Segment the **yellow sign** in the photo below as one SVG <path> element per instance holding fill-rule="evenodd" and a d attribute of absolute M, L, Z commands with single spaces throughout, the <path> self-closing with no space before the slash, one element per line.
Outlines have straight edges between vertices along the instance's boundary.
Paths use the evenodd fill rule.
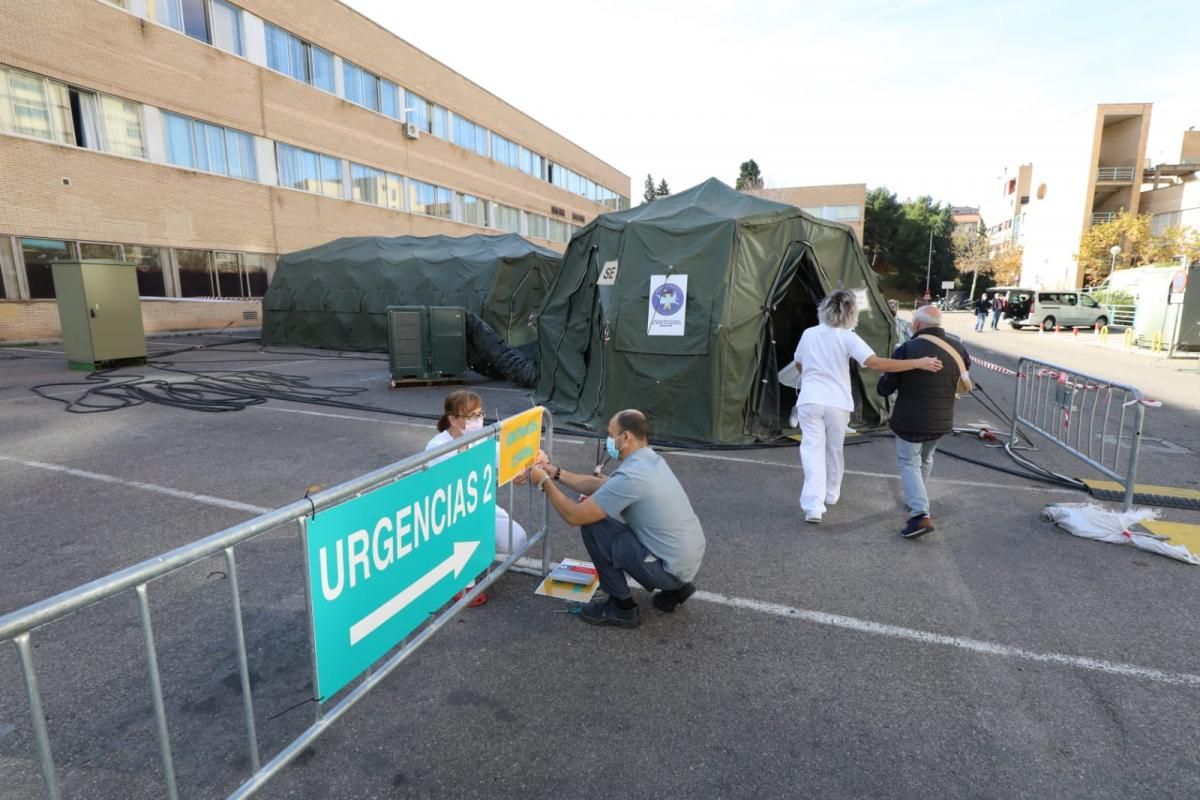
<path fill-rule="evenodd" d="M 498 485 L 504 485 L 510 482 L 525 469 L 533 465 L 540 447 L 542 420 L 542 410 L 538 407 L 501 421 L 500 434 L 500 456 Z"/>

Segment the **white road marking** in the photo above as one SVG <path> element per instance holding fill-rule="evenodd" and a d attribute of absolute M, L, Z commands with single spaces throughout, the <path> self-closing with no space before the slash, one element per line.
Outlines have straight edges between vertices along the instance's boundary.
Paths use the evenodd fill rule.
<path fill-rule="evenodd" d="M 297 414 L 376 424 L 383 424 L 404 427 L 418 428 L 435 432 L 435 421 L 431 419 L 428 423 L 407 422 L 398 420 L 382 418 L 373 418 L 340 413 L 311 411 L 299 409 L 286 408 L 270 405 L 251 406 L 252 410 Z"/>
<path fill-rule="evenodd" d="M 1077 493 L 1077 490 L 1046 486 L 1004 485 L 977 481 L 932 477 L 931 482 L 959 485 L 980 488 L 1002 488 L 1006 490 L 1018 490 L 1038 492 L 1046 492 Z M 762 465 L 773 467 L 800 470 L 801 466 L 797 463 L 777 462 L 755 459 L 689 451 L 669 451 L 663 455 L 674 455 Z M 878 472 L 851 470 L 845 470 L 844 474 L 849 475 L 896 480 L 900 479 L 898 475 Z"/>
<path fill-rule="evenodd" d="M 910 640 L 922 644 L 947 646 L 987 655 L 1061 665 L 1123 677 L 1138 678 L 1169 684 L 1200 688 L 1200 674 L 1169 672 L 1131 664 L 1051 652 L 1044 653 L 997 643 L 924 631 L 842 615 L 791 607 L 774 603 L 728 596 L 713 592 L 697 591 L 692 599 L 746 610 L 879 636 Z"/>
<path fill-rule="evenodd" d="M 129 480 L 106 474 L 72 468 L 40 461 L 27 460 L 4 455 L 0 455 L 0 461 L 7 462 L 31 468 L 56 472 L 112 484 L 116 484 L 223 508 L 257 514 L 263 514 L 273 509 L 270 508 L 211 496 L 140 481 Z"/>
<path fill-rule="evenodd" d="M 874 635 L 907 640 L 923 644 L 949 646 L 986 655 L 1054 664 L 1130 678 L 1138 678 L 1161 683 L 1200 688 L 1200 675 L 1165 671 L 1124 663 L 1051 652 L 1044 653 L 997 643 L 919 630 L 842 615 L 798 608 L 746 598 L 732 597 L 710 591 L 697 591 L 692 599 L 705 602 Z M 140 481 L 125 480 L 114 476 L 47 463 L 0 455 L 1 461 L 129 487 L 224 508 L 260 514 L 272 510 L 264 507 L 176 489 Z M 519 559 L 519 566 L 525 569 L 540 567 L 540 562 L 532 559 Z"/>

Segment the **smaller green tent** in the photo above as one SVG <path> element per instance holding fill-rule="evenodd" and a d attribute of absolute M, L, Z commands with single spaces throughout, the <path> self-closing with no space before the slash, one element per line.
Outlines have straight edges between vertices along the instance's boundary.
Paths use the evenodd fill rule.
<path fill-rule="evenodd" d="M 538 317 L 540 366 L 536 397 L 563 421 L 602 430 L 610 414 L 631 406 L 647 411 L 657 438 L 718 444 L 741 444 L 775 437 L 785 428 L 796 390 L 778 383 L 777 371 L 789 362 L 803 329 L 817 323 L 816 305 L 831 289 L 854 289 L 862 307 L 857 331 L 878 354 L 890 355 L 895 343 L 893 317 L 852 231 L 847 226 L 819 219 L 793 207 L 753 197 L 712 179 L 690 189 L 626 211 L 601 215 L 574 235 Z M 879 375 L 869 370 L 851 371 L 858 424 L 877 425 L 887 419 L 887 403 L 874 392 Z"/>
<path fill-rule="evenodd" d="M 517 234 L 491 235 L 412 237 L 347 237 L 281 257 L 263 302 L 263 342 L 273 344 L 361 351 L 384 351 L 387 347 L 386 307 L 396 305 L 460 306 L 486 321 L 513 348 L 534 344 L 537 332 L 529 325 L 530 315 L 537 312 L 561 257 L 553 251 L 534 245 Z"/>

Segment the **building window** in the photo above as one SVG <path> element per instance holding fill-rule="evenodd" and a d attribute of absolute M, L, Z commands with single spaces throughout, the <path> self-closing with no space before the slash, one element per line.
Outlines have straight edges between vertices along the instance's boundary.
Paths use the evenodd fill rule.
<path fill-rule="evenodd" d="M 243 273 L 248 297 L 263 297 L 269 285 L 267 257 L 260 254 L 242 253 Z"/>
<path fill-rule="evenodd" d="M 174 165 L 251 180 L 257 180 L 257 170 L 253 139 L 249 134 L 191 119 L 163 111 L 165 144 L 168 162 Z"/>
<path fill-rule="evenodd" d="M 244 55 L 242 27 L 241 10 L 221 0 L 211 0 L 213 44 L 218 47 L 241 56 Z"/>
<path fill-rule="evenodd" d="M 241 263 L 237 252 L 213 252 L 214 279 L 217 297 L 240 297 L 245 296 L 246 292 L 243 285 Z"/>
<path fill-rule="evenodd" d="M 87 242 L 80 242 L 78 245 L 80 259 L 98 259 L 119 261 L 123 259 L 120 245 L 116 244 L 97 243 Z"/>
<path fill-rule="evenodd" d="M 104 151 L 119 155 L 140 158 L 145 158 L 141 105 L 136 103 L 105 95 L 99 95 L 100 116 L 104 139 Z"/>
<path fill-rule="evenodd" d="M 276 143 L 279 185 L 327 196 L 343 198 L 341 176 L 342 165 L 340 159 L 323 155 L 282 143 Z"/>
<path fill-rule="evenodd" d="M 0 129 L 12 133 L 68 144 L 74 143 L 70 104 L 66 87 L 33 74 L 9 69 L 0 69 Z"/>
<path fill-rule="evenodd" d="M 210 297 L 215 295 L 210 268 L 210 255 L 207 251 L 178 249 L 175 253 L 179 274 L 180 296 L 185 297 Z"/>
<path fill-rule="evenodd" d="M 547 238 L 552 241 L 563 243 L 568 242 L 567 227 L 566 223 L 556 219 L 547 218 Z"/>
<path fill-rule="evenodd" d="M 162 297 L 167 296 L 166 289 L 160 257 L 160 250 L 156 247 L 149 247 L 137 245 L 123 245 L 124 260 L 137 265 L 137 279 L 139 296 L 148 297 Z"/>
<path fill-rule="evenodd" d="M 453 128 L 453 141 L 461 147 L 471 150 L 484 157 L 489 156 L 488 145 L 488 130 L 460 116 L 455 114 Z"/>
<path fill-rule="evenodd" d="M 431 132 L 430 123 L 429 105 L 424 98 L 410 91 L 404 90 L 404 120 L 414 125 L 419 129 L 426 132 Z"/>
<path fill-rule="evenodd" d="M 269 23 L 265 23 L 267 55 L 268 66 L 272 69 L 331 93 L 335 93 L 334 63 L 332 54 Z"/>
<path fill-rule="evenodd" d="M 547 221 L 547 217 L 540 215 L 531 213 L 527 214 L 528 236 L 546 239 L 548 238 Z"/>
<path fill-rule="evenodd" d="M 351 166 L 352 188 L 352 196 L 354 200 L 375 205 L 386 206 L 388 200 L 387 177 L 383 171 L 358 164 L 352 162 Z"/>
<path fill-rule="evenodd" d="M 202 42 L 211 43 L 206 5 L 208 0 L 157 0 L 157 18 L 159 22 L 168 26 Z"/>
<path fill-rule="evenodd" d="M 516 144 L 497 134 L 491 133 L 491 146 L 492 158 L 500 163 L 513 168 L 519 168 L 520 164 L 520 149 Z"/>
<path fill-rule="evenodd" d="M 453 193 L 448 189 L 436 186 L 419 181 L 409 180 L 409 210 L 413 213 L 421 214 L 446 219 L 452 219 L 452 209 Z"/>
<path fill-rule="evenodd" d="M 381 108 L 380 95 L 380 78 L 348 61 L 343 61 L 344 97 L 349 101 L 378 112 Z"/>
<path fill-rule="evenodd" d="M 73 243 L 67 241 L 46 239 L 22 238 L 20 242 L 29 292 L 29 297 L 33 299 L 53 299 L 55 295 L 51 265 L 55 262 L 73 260 L 75 256 Z"/>
<path fill-rule="evenodd" d="M 483 227 L 488 227 L 487 202 L 470 194 L 460 194 L 459 198 L 462 209 L 462 222 Z"/>
<path fill-rule="evenodd" d="M 520 211 L 515 208 L 500 204 L 496 204 L 495 209 L 495 228 L 514 233 L 520 233 Z"/>
<path fill-rule="evenodd" d="M 394 119 L 400 119 L 399 96 L 399 89 L 397 85 L 385 79 L 380 79 L 380 109 L 382 113 Z"/>
<path fill-rule="evenodd" d="M 1154 214 L 1151 218 L 1151 234 L 1155 236 L 1160 236 L 1166 232 L 1169 228 L 1180 226 L 1182 221 L 1182 210 L 1163 212 Z"/>

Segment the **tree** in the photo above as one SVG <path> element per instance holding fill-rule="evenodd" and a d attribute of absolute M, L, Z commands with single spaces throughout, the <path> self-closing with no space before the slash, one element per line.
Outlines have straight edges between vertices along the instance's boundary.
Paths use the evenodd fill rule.
<path fill-rule="evenodd" d="M 660 180 L 659 184 L 655 190 L 655 195 L 661 197 L 672 194 L 665 178 Z"/>
<path fill-rule="evenodd" d="M 735 184 L 735 189 L 742 191 L 763 188 L 764 182 L 758 164 L 752 159 L 742 163 L 739 168 L 739 175 Z"/>
<path fill-rule="evenodd" d="M 1022 246 L 1018 245 L 1001 249 L 992 254 L 991 263 L 991 273 L 1000 284 L 1014 285 L 1018 283 L 1022 266 L 1023 250 Z"/>
<path fill-rule="evenodd" d="M 1122 211 L 1109 221 L 1093 225 L 1082 235 L 1076 260 L 1084 270 L 1084 285 L 1097 285 L 1114 267 L 1114 260 L 1110 250 L 1115 244 L 1122 249 L 1115 259 L 1115 268 L 1140 266 L 1173 262 L 1180 256 L 1187 256 L 1190 261 L 1200 258 L 1200 233 L 1191 228 L 1171 227 L 1157 234 L 1153 233 L 1149 214 L 1133 215 L 1126 211 Z"/>
<path fill-rule="evenodd" d="M 980 229 L 969 233 L 965 233 L 954 236 L 952 243 L 955 267 L 959 274 L 964 276 L 970 272 L 972 276 L 971 286 L 969 297 L 974 297 L 977 278 L 981 274 L 986 276 L 992 273 L 993 269 L 992 254 L 988 240 Z"/>
<path fill-rule="evenodd" d="M 877 272 L 889 274 L 888 282 L 893 290 L 900 293 L 923 293 L 926 286 L 928 265 L 928 284 L 932 293 L 942 281 L 957 277 L 952 239 L 954 226 L 950 206 L 934 202 L 930 196 L 924 196 L 901 203 L 883 186 L 869 192 L 865 211 L 864 248 L 870 264 Z"/>
<path fill-rule="evenodd" d="M 645 180 L 643 198 L 645 203 L 652 202 L 657 196 L 654 182 L 652 176 L 648 173 Z"/>

